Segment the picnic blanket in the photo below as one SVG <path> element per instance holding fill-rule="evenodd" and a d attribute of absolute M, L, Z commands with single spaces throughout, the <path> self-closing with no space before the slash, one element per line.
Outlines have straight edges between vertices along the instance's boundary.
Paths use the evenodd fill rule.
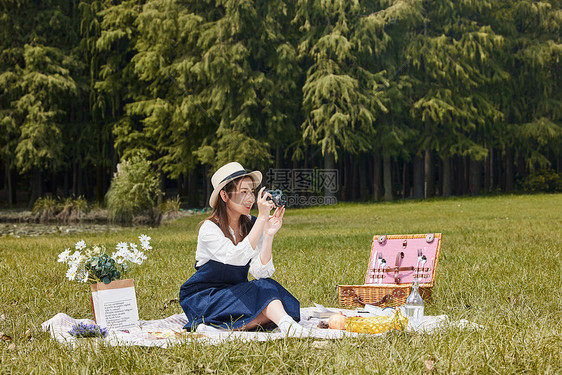
<path fill-rule="evenodd" d="M 200 342 L 213 345 L 235 340 L 248 341 L 266 341 L 286 338 L 285 334 L 276 329 L 272 331 L 236 331 L 217 328 L 202 324 L 198 326 L 196 331 L 190 332 L 182 329 L 188 321 L 184 313 L 170 316 L 160 320 L 140 320 L 138 328 L 125 330 L 108 329 L 108 335 L 104 338 L 95 338 L 96 342 L 102 343 L 113 346 L 152 346 L 165 348 L 171 345 L 176 345 L 187 341 L 196 340 Z M 82 342 L 92 342 L 74 337 L 69 332 L 74 326 L 82 322 L 90 324 L 95 322 L 90 319 L 75 319 L 63 313 L 59 313 L 41 325 L 43 331 L 50 332 L 52 337 L 62 343 L 74 346 L 78 345 Z M 341 330 L 321 329 L 317 327 L 321 319 L 313 317 L 318 311 L 318 307 L 309 307 L 300 309 L 301 320 L 300 324 L 311 331 L 308 337 L 322 339 L 340 339 L 344 337 L 355 337 L 361 334 Z M 451 322 L 445 314 L 437 316 L 426 316 L 422 321 L 409 323 L 407 330 L 413 332 L 430 333 L 453 326 L 461 328 L 467 328 L 478 329 L 482 326 L 463 320 Z M 388 309 L 384 310 L 376 307 L 370 307 L 365 311 L 330 308 L 329 311 L 340 312 L 347 316 L 381 316 L 393 314 L 393 310 Z"/>

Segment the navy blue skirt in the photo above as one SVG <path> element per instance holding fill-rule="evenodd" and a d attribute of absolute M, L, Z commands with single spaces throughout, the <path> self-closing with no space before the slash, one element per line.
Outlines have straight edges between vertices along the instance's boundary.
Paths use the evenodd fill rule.
<path fill-rule="evenodd" d="M 240 328 L 254 320 L 270 302 L 276 299 L 281 301 L 286 312 L 296 321 L 300 321 L 300 306 L 299 301 L 277 282 L 270 278 L 248 281 L 249 262 L 246 266 L 233 266 L 210 260 L 201 267 L 196 267 L 197 272 L 192 275 L 181 287 L 179 297 L 180 303 L 189 321 L 184 328 L 191 329 L 202 323 L 232 329 Z"/>

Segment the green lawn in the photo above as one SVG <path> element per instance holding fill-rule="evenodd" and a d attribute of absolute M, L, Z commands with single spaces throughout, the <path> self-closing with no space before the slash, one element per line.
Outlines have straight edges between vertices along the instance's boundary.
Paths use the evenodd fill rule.
<path fill-rule="evenodd" d="M 373 234 L 407 234 L 437 232 L 444 233 L 432 302 L 426 305 L 426 315 L 448 314 L 454 320 L 465 319 L 482 324 L 487 328 L 479 331 L 453 329 L 432 335 L 394 333 L 379 337 L 365 337 L 321 342 L 311 339 L 291 339 L 262 343 L 231 343 L 215 346 L 187 343 L 168 349 L 136 347 L 109 347 L 69 349 L 60 345 L 40 330 L 40 324 L 61 311 L 77 318 L 92 317 L 88 285 L 70 282 L 65 279 L 65 266 L 57 262 L 57 254 L 80 239 L 113 247 L 120 241 L 134 241 L 142 233 L 152 236 L 152 249 L 145 264 L 133 271 L 141 319 L 159 319 L 182 311 L 176 301 L 180 285 L 193 273 L 198 221 L 204 216 L 189 217 L 155 229 L 128 228 L 116 233 L 73 235 L 52 235 L 30 238 L 0 237 L 0 330 L 14 341 L 0 341 L 0 373 L 131 373 L 154 374 L 187 373 L 425 373 L 427 360 L 433 361 L 439 373 L 562 373 L 562 194 L 555 195 L 507 196 L 377 204 L 342 204 L 335 206 L 287 210 L 284 225 L 274 244 L 275 278 L 308 307 L 314 302 L 337 307 L 336 284 L 362 283 Z"/>

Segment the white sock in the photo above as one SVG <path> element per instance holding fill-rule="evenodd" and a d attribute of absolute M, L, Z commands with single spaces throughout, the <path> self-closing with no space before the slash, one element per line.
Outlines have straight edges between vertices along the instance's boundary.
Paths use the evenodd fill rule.
<path fill-rule="evenodd" d="M 303 337 L 307 335 L 307 330 L 301 325 L 295 321 L 288 315 L 281 318 L 278 324 L 279 329 L 284 333 L 291 337 Z"/>

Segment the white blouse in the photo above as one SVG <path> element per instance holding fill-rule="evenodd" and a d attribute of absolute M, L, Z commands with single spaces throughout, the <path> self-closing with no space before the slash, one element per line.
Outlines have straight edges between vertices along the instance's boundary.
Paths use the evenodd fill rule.
<path fill-rule="evenodd" d="M 234 245 L 232 241 L 224 235 L 218 225 L 207 219 L 201 226 L 199 230 L 196 254 L 196 266 L 199 267 L 212 260 L 225 264 L 237 266 L 244 266 L 250 261 L 250 267 L 249 271 L 252 276 L 257 279 L 271 277 L 275 270 L 271 258 L 267 264 L 263 265 L 259 257 L 263 240 L 263 232 L 255 249 L 253 249 L 247 237 L 240 242 Z M 232 236 L 235 238 L 233 229 L 229 228 Z"/>

